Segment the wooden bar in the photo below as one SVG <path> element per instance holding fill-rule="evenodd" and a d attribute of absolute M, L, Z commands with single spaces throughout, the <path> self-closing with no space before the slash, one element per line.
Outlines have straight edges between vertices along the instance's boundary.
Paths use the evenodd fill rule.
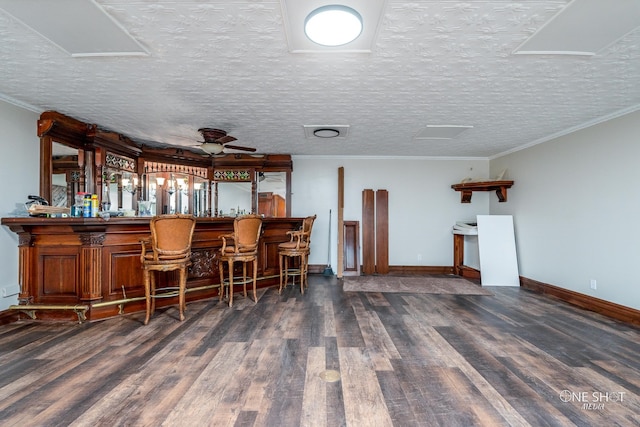
<path fill-rule="evenodd" d="M 19 265 L 21 293 L 19 299 L 20 304 L 54 305 L 89 305 L 86 320 L 102 319 L 120 314 L 144 310 L 144 291 L 140 261 L 140 240 L 149 236 L 149 217 L 113 217 L 106 221 L 99 218 L 48 218 L 26 217 L 22 218 L 2 218 L 1 223 L 19 235 Z M 233 218 L 198 217 L 192 245 L 192 265 L 189 270 L 187 286 L 187 302 L 217 296 L 219 283 L 218 252 L 221 245 L 220 235 L 233 232 Z M 279 279 L 278 244 L 289 240 L 286 232 L 300 227 L 303 218 L 264 218 L 263 231 L 260 241 L 258 287 L 277 285 Z M 38 314 L 38 318 L 75 319 L 74 312 L 51 309 Z M 177 282 L 177 274 L 168 271 L 159 276 L 158 286 L 170 286 Z M 172 298 L 157 300 L 158 306 L 175 304 Z"/>

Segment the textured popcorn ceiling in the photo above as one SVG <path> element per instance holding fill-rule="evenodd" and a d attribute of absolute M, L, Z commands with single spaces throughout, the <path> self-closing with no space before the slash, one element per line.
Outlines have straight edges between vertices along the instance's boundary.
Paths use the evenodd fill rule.
<path fill-rule="evenodd" d="M 444 156 L 489 157 L 534 143 L 640 107 L 640 31 L 636 30 L 594 56 L 538 55 L 512 55 L 513 51 L 570 2 L 561 0 L 487 1 L 386 1 L 372 53 L 289 53 L 279 0 L 163 1 L 96 0 L 99 4 L 151 54 L 146 57 L 100 57 L 74 58 L 0 10 L 0 98 L 39 111 L 55 110 L 142 141 L 191 146 L 202 139 L 197 130 L 202 127 L 223 128 L 238 139 L 234 144 L 257 147 L 259 153 L 289 153 L 297 155 Z M 428 125 L 473 126 L 456 138 L 448 140 L 414 138 Z M 349 125 L 348 137 L 331 139 L 305 137 L 304 125 Z"/>

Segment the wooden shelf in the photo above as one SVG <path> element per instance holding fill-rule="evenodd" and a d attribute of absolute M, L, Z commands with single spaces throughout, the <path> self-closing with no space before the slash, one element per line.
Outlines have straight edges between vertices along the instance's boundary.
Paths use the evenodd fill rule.
<path fill-rule="evenodd" d="M 472 192 L 477 191 L 495 191 L 498 198 L 499 202 L 503 202 L 507 201 L 507 189 L 513 185 L 514 181 L 499 181 L 466 182 L 466 183 L 455 184 L 450 187 L 457 191 L 461 191 L 461 203 L 470 203 L 471 201 Z"/>

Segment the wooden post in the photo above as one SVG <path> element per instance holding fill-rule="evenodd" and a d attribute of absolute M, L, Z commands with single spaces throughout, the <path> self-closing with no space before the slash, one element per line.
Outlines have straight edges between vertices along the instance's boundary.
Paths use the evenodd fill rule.
<path fill-rule="evenodd" d="M 338 167 L 338 192 L 337 227 L 338 240 L 337 263 L 337 277 L 342 279 L 344 271 L 344 236 L 342 231 L 344 222 L 344 167 Z"/>
<path fill-rule="evenodd" d="M 375 273 L 375 195 L 373 189 L 364 189 L 362 195 L 362 258 L 362 273 L 365 275 L 370 275 Z"/>
<path fill-rule="evenodd" d="M 375 249 L 376 264 L 375 269 L 377 274 L 389 274 L 389 254 L 388 243 L 389 231 L 388 208 L 388 190 L 377 190 L 375 204 L 376 205 L 375 220 L 376 226 Z"/>

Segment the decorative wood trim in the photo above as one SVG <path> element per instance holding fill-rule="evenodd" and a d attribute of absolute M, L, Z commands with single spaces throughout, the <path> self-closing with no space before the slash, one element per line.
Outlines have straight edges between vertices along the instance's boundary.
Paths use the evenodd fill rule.
<path fill-rule="evenodd" d="M 135 143 L 129 138 L 124 135 L 115 132 L 103 130 L 98 128 L 97 125 L 89 125 L 90 127 L 86 134 L 90 142 L 90 145 L 94 151 L 100 148 L 108 149 L 110 151 L 118 153 L 119 155 L 130 156 L 137 158 L 141 156 L 143 149 Z"/>
<path fill-rule="evenodd" d="M 293 165 L 291 156 L 282 154 L 278 155 L 272 154 L 249 154 L 231 153 L 229 154 L 218 155 L 208 158 L 208 163 L 215 169 L 221 169 L 237 167 L 254 168 L 265 172 L 269 172 L 293 170 Z"/>
<path fill-rule="evenodd" d="M 32 264 L 31 264 L 33 249 L 30 245 L 20 245 L 18 248 L 19 255 L 18 274 L 19 272 L 18 282 L 20 289 L 19 298 L 28 301 L 33 297 L 31 290 L 28 285 L 32 282 Z"/>
<path fill-rule="evenodd" d="M 201 250 L 193 250 L 191 254 L 191 259 L 192 265 L 189 269 L 189 278 L 198 278 L 207 277 L 219 274 L 218 267 L 219 255 L 219 251 L 211 249 L 205 249 Z"/>
<path fill-rule="evenodd" d="M 80 298 L 82 301 L 93 300 L 97 300 L 102 298 L 101 286 L 102 280 L 101 272 L 102 270 L 102 248 L 98 246 L 91 246 L 89 247 L 83 247 L 81 251 L 81 265 L 88 266 L 88 268 L 82 271 L 81 294 Z"/>
<path fill-rule="evenodd" d="M 459 265 L 457 268 L 458 272 L 456 273 L 455 270 L 455 266 L 454 269 L 454 274 L 457 274 L 461 276 L 462 277 L 469 279 L 481 279 L 481 276 L 480 271 L 474 268 L 467 266 L 463 265 Z"/>
<path fill-rule="evenodd" d="M 169 173 L 189 175 L 199 177 L 204 179 L 208 179 L 208 168 L 202 167 L 169 163 L 164 163 L 144 161 L 144 174 L 163 173 Z"/>
<path fill-rule="evenodd" d="M 389 275 L 417 275 L 438 274 L 453 275 L 453 268 L 450 266 L 389 266 Z M 308 274 L 322 274 L 327 265 L 310 264 L 308 268 Z"/>
<path fill-rule="evenodd" d="M 218 169 L 213 172 L 214 181 L 221 182 L 251 182 L 253 179 L 254 171 L 251 169 Z"/>
<path fill-rule="evenodd" d="M 96 126 L 85 123 L 54 111 L 46 111 L 41 114 L 37 124 L 37 134 L 40 138 L 47 136 L 57 139 L 62 139 L 78 148 L 82 149 L 87 140 L 87 134 L 91 132 L 95 132 Z"/>
<path fill-rule="evenodd" d="M 540 282 L 521 276 L 519 278 L 521 288 L 545 295 L 553 297 L 575 306 L 591 311 L 593 311 L 608 317 L 625 322 L 640 325 L 640 310 L 638 310 L 611 302 L 552 285 Z M 456 274 L 468 279 L 481 279 L 480 271 L 470 267 L 461 265 L 456 267 L 454 266 L 453 270 L 457 270 Z"/>
<path fill-rule="evenodd" d="M 448 275 L 453 274 L 453 268 L 450 266 L 395 266 L 391 265 L 389 268 L 389 274 L 406 275 L 413 275 L 436 274 L 446 274 Z"/>
<path fill-rule="evenodd" d="M 136 173 L 137 169 L 136 160 L 123 156 L 112 153 L 107 151 L 105 155 L 104 163 L 104 167 L 115 170 L 121 170 Z"/>
<path fill-rule="evenodd" d="M 537 293 L 554 297 L 570 304 L 618 320 L 636 325 L 640 325 L 640 310 L 635 309 L 573 291 L 530 279 L 520 276 L 520 286 L 524 289 L 530 290 Z"/>
<path fill-rule="evenodd" d="M 83 246 L 101 246 L 104 242 L 106 236 L 103 232 L 97 233 L 93 233 L 89 232 L 87 233 L 79 233 L 78 237 L 80 241 Z"/>

